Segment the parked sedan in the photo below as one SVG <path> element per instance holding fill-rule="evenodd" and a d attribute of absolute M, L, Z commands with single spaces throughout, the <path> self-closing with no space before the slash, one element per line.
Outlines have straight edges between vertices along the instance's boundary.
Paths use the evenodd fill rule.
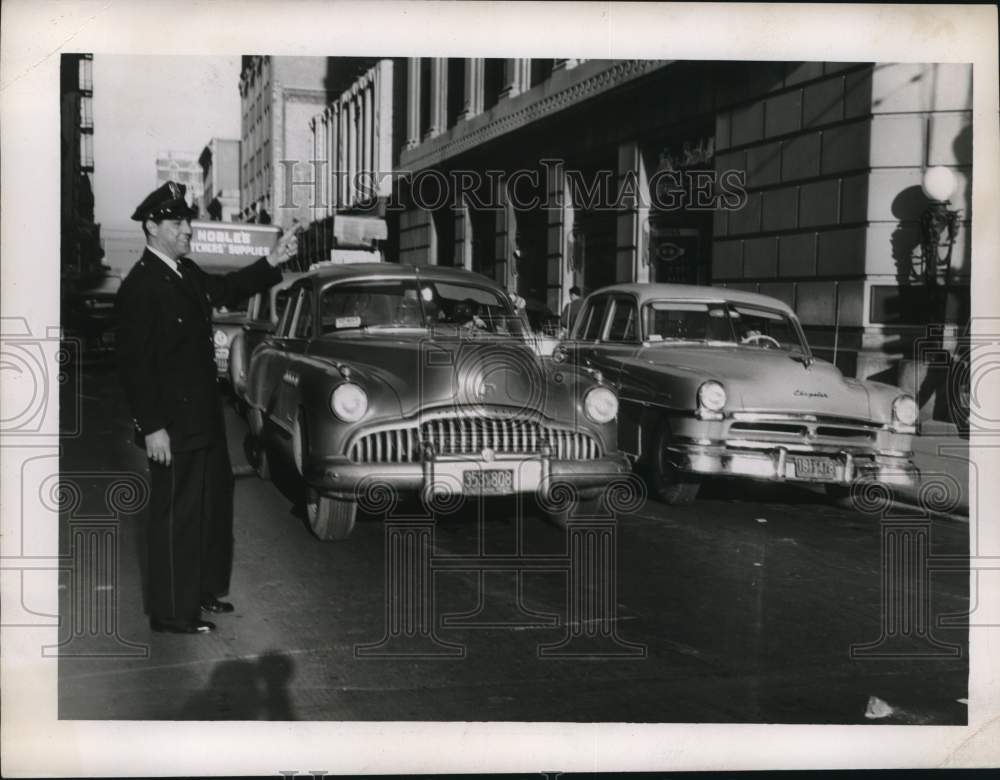
<path fill-rule="evenodd" d="M 116 276 L 104 276 L 96 283 L 82 288 L 69 290 L 64 295 L 62 301 L 62 326 L 65 336 L 81 338 L 84 348 L 90 350 L 101 350 L 111 346 L 109 342 L 114 339 L 115 323 L 115 297 L 122 280 Z"/>
<path fill-rule="evenodd" d="M 233 336 L 229 345 L 228 367 L 230 384 L 235 397 L 241 406 L 245 403 L 246 389 L 246 380 L 249 370 L 250 358 L 254 350 L 269 335 L 273 333 L 290 295 L 289 288 L 299 279 L 303 277 L 303 273 L 285 272 L 281 281 L 264 292 L 258 293 L 251 298 L 241 320 L 239 329 Z"/>
<path fill-rule="evenodd" d="M 912 460 L 912 440 L 917 420 L 915 399 L 890 385 L 844 377 L 836 367 L 813 356 L 794 312 L 785 303 L 767 296 L 723 288 L 661 284 L 627 284 L 600 289 L 587 298 L 569 340 L 558 348 L 554 358 L 566 364 L 578 363 L 595 367 L 620 395 L 619 445 L 632 459 L 644 465 L 662 499 L 673 505 L 693 502 L 703 477 L 720 476 L 825 485 L 831 495 L 844 499 L 856 478 L 909 485 L 917 475 Z"/>
<path fill-rule="evenodd" d="M 252 434 L 258 439 L 258 470 L 266 476 L 272 455 L 293 463 L 307 485 L 307 515 L 312 529 L 320 539 L 344 539 L 354 526 L 359 503 L 400 492 L 417 492 L 432 511 L 452 511 L 468 497 L 534 493 L 541 507 L 562 524 L 573 509 L 566 497 L 576 494 L 581 513 L 592 512 L 609 480 L 628 471 L 628 460 L 618 452 L 615 420 L 619 403 L 615 391 L 592 370 L 557 366 L 535 354 L 509 295 L 488 278 L 464 270 L 383 263 L 333 266 L 311 270 L 291 286 L 289 302 L 274 334 L 253 352 L 246 384 Z"/>

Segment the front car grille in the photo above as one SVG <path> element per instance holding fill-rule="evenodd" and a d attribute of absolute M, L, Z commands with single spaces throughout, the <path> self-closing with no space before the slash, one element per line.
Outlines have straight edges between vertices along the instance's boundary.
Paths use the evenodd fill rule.
<path fill-rule="evenodd" d="M 443 456 L 479 455 L 485 448 L 502 455 L 540 455 L 546 447 L 556 459 L 592 460 L 602 457 L 602 450 L 597 440 L 586 432 L 553 428 L 536 421 L 506 417 L 450 416 L 427 420 L 420 424 L 377 430 L 364 433 L 355 439 L 348 449 L 348 456 L 353 462 L 370 463 L 404 463 L 420 461 L 424 446 L 431 445 L 436 453 Z"/>
<path fill-rule="evenodd" d="M 837 449 L 848 448 L 869 449 L 874 447 L 881 425 L 869 421 L 844 418 L 810 415 L 735 413 L 728 428 L 726 439 L 726 446 L 752 448 L 772 447 L 780 445 L 795 449 Z"/>

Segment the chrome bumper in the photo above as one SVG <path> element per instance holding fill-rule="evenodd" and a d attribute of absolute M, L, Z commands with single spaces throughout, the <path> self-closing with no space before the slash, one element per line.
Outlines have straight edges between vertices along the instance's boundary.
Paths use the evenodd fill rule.
<path fill-rule="evenodd" d="M 745 450 L 721 446 L 668 447 L 671 463 L 679 470 L 696 474 L 750 478 L 759 480 L 821 484 L 849 485 L 858 479 L 871 480 L 886 484 L 910 486 L 918 482 L 919 472 L 911 458 L 890 456 L 877 453 L 825 452 L 794 452 L 780 445 L 770 449 Z M 820 460 L 832 464 L 832 474 L 800 474 L 797 457 L 813 461 Z"/>
<path fill-rule="evenodd" d="M 542 457 L 498 456 L 489 461 L 482 458 L 439 457 L 412 463 L 380 464 L 355 463 L 342 458 L 306 465 L 304 476 L 307 483 L 324 493 L 346 498 L 355 497 L 377 485 L 387 485 L 401 492 L 430 490 L 459 494 L 463 493 L 464 471 L 512 470 L 513 474 L 512 486 L 507 494 L 536 493 L 544 497 L 554 484 L 570 484 L 584 496 L 605 486 L 610 479 L 630 472 L 630 463 L 624 455 L 617 453 L 592 460 L 559 460 Z"/>

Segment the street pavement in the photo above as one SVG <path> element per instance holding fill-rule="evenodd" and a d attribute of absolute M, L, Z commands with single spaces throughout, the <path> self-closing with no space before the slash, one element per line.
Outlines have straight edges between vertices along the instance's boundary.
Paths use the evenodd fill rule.
<path fill-rule="evenodd" d="M 63 647 L 59 679 L 60 719 L 549 721 L 596 722 L 966 723 L 968 636 L 959 619 L 942 628 L 935 620 L 900 638 L 884 614 L 884 508 L 866 513 L 830 506 L 818 492 L 780 486 L 714 483 L 691 507 L 671 508 L 649 498 L 637 511 L 618 516 L 612 554 L 596 576 L 600 604 L 577 602 L 579 570 L 562 565 L 574 555 L 569 535 L 513 501 L 487 503 L 481 518 L 468 509 L 430 525 L 433 588 L 423 612 L 406 613 L 412 623 L 396 623 L 400 577 L 391 564 L 390 525 L 369 516 L 345 542 L 320 543 L 307 531 L 296 481 L 285 476 L 270 484 L 250 474 L 243 448 L 244 422 L 229 409 L 227 420 L 236 481 L 236 552 L 232 590 L 236 613 L 215 618 L 219 630 L 205 637 L 152 634 L 144 613 L 142 589 L 143 511 L 127 506 L 114 523 L 114 576 L 98 581 L 71 571 L 62 580 Z M 82 376 L 83 432 L 63 442 L 61 472 L 81 488 L 80 506 L 63 516 L 62 550 L 88 566 L 73 545 L 109 494 L 109 480 L 145 475 L 145 458 L 132 443 L 127 412 L 111 370 L 92 366 Z M 953 564 L 968 554 L 968 524 L 953 516 L 926 513 L 915 520 L 935 559 L 952 564 L 909 584 L 927 599 L 932 617 L 959 616 L 969 608 L 968 572 Z M 509 562 L 511 569 L 457 568 L 473 559 Z M 583 655 L 550 654 L 568 637 Z M 414 637 L 438 656 L 413 658 Z"/>
<path fill-rule="evenodd" d="M 901 492 L 901 496 L 916 506 L 929 504 L 938 509 L 946 508 L 949 513 L 968 518 L 970 503 L 970 470 L 969 437 L 961 435 L 954 424 L 936 421 L 927 421 L 922 424 L 921 435 L 914 438 L 914 461 L 921 473 L 921 478 L 914 487 Z"/>

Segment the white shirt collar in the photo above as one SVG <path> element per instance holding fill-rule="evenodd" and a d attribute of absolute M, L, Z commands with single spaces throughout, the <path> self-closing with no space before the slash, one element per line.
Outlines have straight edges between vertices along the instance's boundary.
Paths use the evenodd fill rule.
<path fill-rule="evenodd" d="M 182 276 L 176 261 L 168 257 L 163 253 L 147 244 L 146 249 L 158 257 L 179 276 Z"/>

